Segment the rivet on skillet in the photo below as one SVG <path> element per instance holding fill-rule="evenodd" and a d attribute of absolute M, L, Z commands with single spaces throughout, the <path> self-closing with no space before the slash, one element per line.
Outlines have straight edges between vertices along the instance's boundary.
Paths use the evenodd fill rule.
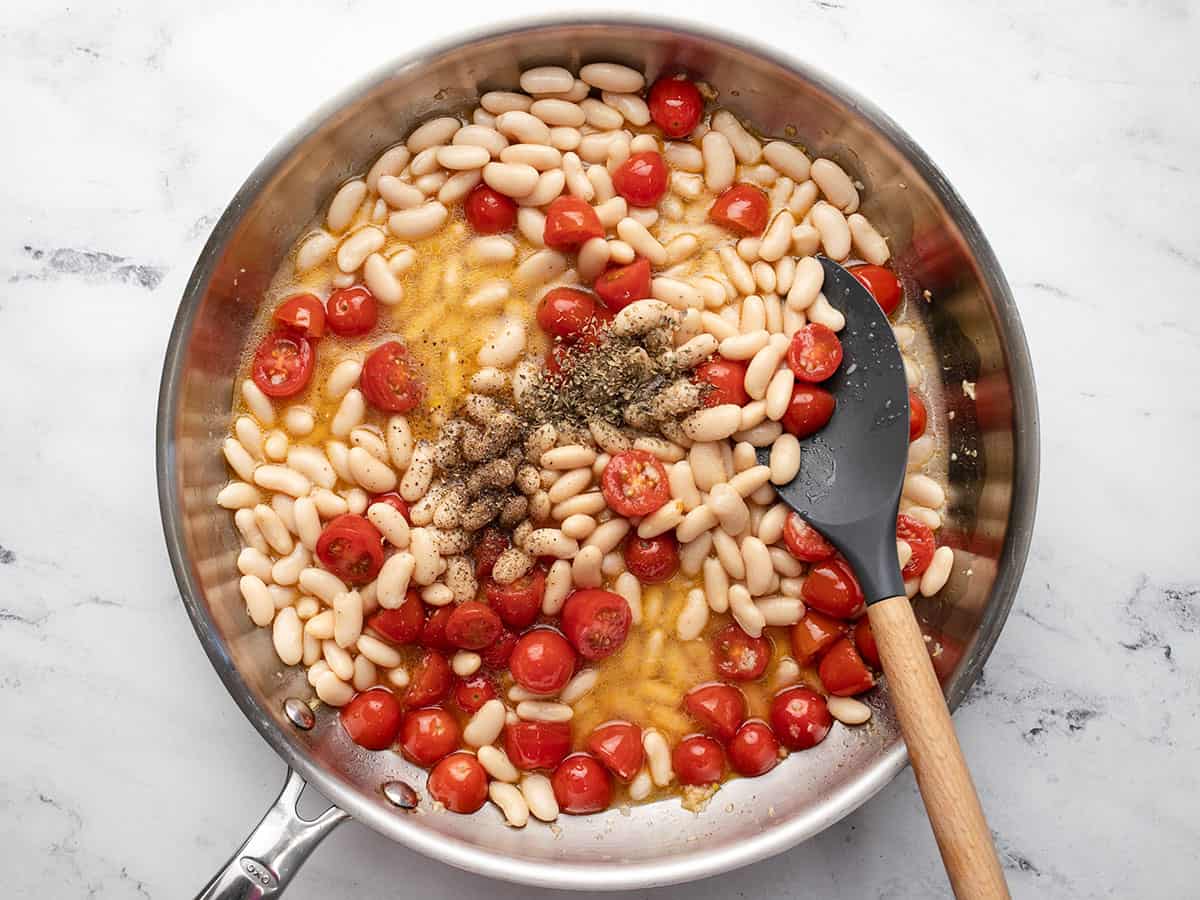
<path fill-rule="evenodd" d="M 289 721 L 296 727 L 305 731 L 311 730 L 315 723 L 315 716 L 310 707 L 303 701 L 295 697 L 291 697 L 286 699 L 283 705 L 284 712 Z"/>
<path fill-rule="evenodd" d="M 382 792 L 385 798 L 396 807 L 407 810 L 415 809 L 419 803 L 419 798 L 415 790 L 405 782 L 399 781 L 387 781 L 382 786 Z"/>

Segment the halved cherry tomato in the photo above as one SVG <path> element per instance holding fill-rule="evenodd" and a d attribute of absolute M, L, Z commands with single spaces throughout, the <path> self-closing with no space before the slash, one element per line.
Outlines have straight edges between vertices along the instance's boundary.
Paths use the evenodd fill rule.
<path fill-rule="evenodd" d="M 591 238 L 605 236 L 604 228 L 593 207 L 581 199 L 568 195 L 561 195 L 550 204 L 546 212 L 546 222 L 543 236 L 546 246 L 553 249 L 575 249 Z"/>
<path fill-rule="evenodd" d="M 825 689 L 835 696 L 853 696 L 874 688 L 874 678 L 851 640 L 843 638 L 827 651 L 820 661 L 818 672 Z"/>
<path fill-rule="evenodd" d="M 488 526 L 481 533 L 472 551 L 475 561 L 475 576 L 481 581 L 490 577 L 495 563 L 501 554 L 511 546 L 510 538 L 505 532 L 495 526 Z"/>
<path fill-rule="evenodd" d="M 406 521 L 411 525 L 411 515 L 408 503 L 395 491 L 375 495 L 370 498 L 370 503 L 385 503 L 391 506 L 402 514 Z"/>
<path fill-rule="evenodd" d="M 727 189 L 717 198 L 709 212 L 708 218 L 715 223 L 748 236 L 755 236 L 762 233 L 767 223 L 769 212 L 769 201 L 767 195 L 759 188 L 749 183 L 738 183 Z"/>
<path fill-rule="evenodd" d="M 714 663 L 719 673 L 724 677 L 735 680 L 748 681 L 756 679 L 762 675 L 771 657 L 771 644 L 765 637 L 754 638 L 748 635 L 736 624 L 730 624 L 713 636 L 713 651 Z"/>
<path fill-rule="evenodd" d="M 633 779 L 642 766 L 644 758 L 641 728 L 627 722 L 611 722 L 599 726 L 588 739 L 587 750 L 594 755 L 620 779 L 627 782 Z"/>
<path fill-rule="evenodd" d="M 685 77 L 661 78 L 652 86 L 648 96 L 648 104 L 652 120 L 662 131 L 666 137 L 676 139 L 687 136 L 695 129 L 703 115 L 704 100 L 695 84 Z"/>
<path fill-rule="evenodd" d="M 802 665 L 810 665 L 824 652 L 845 634 L 845 623 L 814 609 L 808 609 L 800 621 L 791 627 L 791 643 L 795 657 Z"/>
<path fill-rule="evenodd" d="M 275 321 L 309 339 L 318 339 L 323 336 L 325 327 L 325 308 L 316 296 L 306 293 L 294 295 L 288 298 L 274 310 L 273 317 Z"/>
<path fill-rule="evenodd" d="M 400 731 L 400 746 L 404 755 L 412 761 L 427 768 L 457 748 L 459 744 L 460 730 L 458 723 L 448 711 L 436 706 L 412 710 L 405 715 Z"/>
<path fill-rule="evenodd" d="M 378 409 L 388 412 L 408 412 L 418 405 L 423 395 L 423 387 L 417 376 L 405 346 L 397 341 L 389 341 L 374 349 L 364 362 L 360 383 L 365 399 Z"/>
<path fill-rule="evenodd" d="M 497 696 L 494 684 L 490 678 L 485 675 L 477 674 L 460 680 L 454 688 L 454 698 L 457 705 L 467 713 L 477 712 L 486 702 Z"/>
<path fill-rule="evenodd" d="M 911 557 L 902 569 L 902 574 L 905 580 L 920 576 L 929 568 L 936 548 L 934 532 L 922 522 L 904 513 L 900 513 L 897 518 L 897 539 L 907 542 L 912 552 Z"/>
<path fill-rule="evenodd" d="M 785 429 L 800 439 L 818 431 L 825 426 L 833 415 L 836 403 L 832 394 L 822 388 L 805 384 L 797 384 L 794 388 L 788 407 L 781 421 Z"/>
<path fill-rule="evenodd" d="M 747 703 L 741 691 L 730 685 L 719 683 L 713 683 L 693 688 L 684 698 L 684 709 L 700 723 L 703 729 L 722 741 L 729 741 L 734 735 L 747 714 Z"/>
<path fill-rule="evenodd" d="M 872 295 L 886 315 L 890 315 L 898 306 L 902 298 L 902 286 L 893 272 L 883 267 L 872 265 L 851 266 L 848 270 Z"/>
<path fill-rule="evenodd" d="M 377 319 L 377 301 L 369 289 L 361 284 L 333 291 L 326 303 L 326 321 L 330 331 L 339 336 L 346 337 L 360 336 L 367 333 L 375 326 Z"/>
<path fill-rule="evenodd" d="M 610 805 L 612 798 L 612 786 L 609 774 L 597 760 L 585 753 L 576 753 L 564 759 L 555 770 L 551 781 L 556 800 L 561 811 L 570 814 L 588 814 L 602 811 Z"/>
<path fill-rule="evenodd" d="M 402 707 L 389 689 L 377 688 L 358 694 L 340 710 L 339 717 L 343 728 L 353 741 L 364 748 L 372 750 L 384 750 L 395 741 L 401 727 Z"/>
<path fill-rule="evenodd" d="M 648 259 L 639 258 L 622 267 L 610 268 L 597 277 L 594 283 L 594 289 L 609 311 L 615 313 L 634 301 L 649 298 L 651 294 L 651 267 Z"/>
<path fill-rule="evenodd" d="M 864 616 L 856 622 L 853 631 L 853 639 L 861 657 L 868 663 L 876 669 L 881 669 L 882 666 L 878 650 L 868 618 Z"/>
<path fill-rule="evenodd" d="M 314 365 L 314 355 L 310 342 L 304 337 L 289 331 L 281 330 L 268 334 L 259 345 L 252 363 L 251 378 L 267 397 L 280 398 L 293 396 L 303 390 L 310 380 Z"/>
<path fill-rule="evenodd" d="M 625 198 L 632 207 L 654 207 L 666 193 L 668 181 L 668 170 L 661 154 L 655 151 L 646 151 L 633 154 L 613 172 L 612 179 L 614 187 L 618 194 Z"/>
<path fill-rule="evenodd" d="M 468 221 L 476 233 L 484 235 L 495 234 L 511 230 L 515 223 L 517 215 L 517 205 L 515 201 L 484 184 L 480 184 L 468 194 L 465 204 L 465 211 Z"/>
<path fill-rule="evenodd" d="M 624 547 L 624 558 L 627 569 L 644 584 L 660 583 L 669 580 L 679 569 L 678 545 L 674 535 L 669 532 L 656 537 L 644 539 L 631 534 Z"/>
<path fill-rule="evenodd" d="M 552 769 L 567 755 L 571 746 L 571 731 L 569 723 L 559 723 L 528 721 L 521 721 L 505 728 L 505 751 L 513 765 L 521 770 Z"/>
<path fill-rule="evenodd" d="M 492 644 L 499 635 L 502 629 L 500 618 L 489 606 L 474 600 L 468 600 L 456 606 L 446 622 L 446 639 L 456 647 L 472 651 L 484 649 Z"/>
<path fill-rule="evenodd" d="M 447 651 L 455 649 L 446 637 L 446 625 L 453 610 L 449 605 L 434 610 L 426 620 L 422 629 L 420 643 L 425 647 L 436 650 Z"/>
<path fill-rule="evenodd" d="M 787 749 L 797 751 L 811 748 L 824 740 L 832 726 L 832 719 L 825 700 L 822 696 L 807 688 L 794 687 L 785 690 L 776 695 L 772 702 L 770 710 L 770 723 L 779 742 Z"/>
<path fill-rule="evenodd" d="M 570 642 L 584 658 L 592 661 L 607 657 L 618 650 L 624 642 L 632 622 L 632 615 L 628 602 L 620 595 L 601 589 L 575 590 L 566 600 L 562 610 L 562 628 Z"/>
<path fill-rule="evenodd" d="M 507 667 L 512 652 L 518 640 L 518 635 L 506 628 L 491 646 L 479 652 L 485 664 L 493 668 L 498 669 Z"/>
<path fill-rule="evenodd" d="M 413 643 L 420 637 L 425 621 L 425 612 L 423 604 L 417 591 L 410 589 L 399 607 L 392 609 L 380 609 L 367 620 L 367 626 L 389 642 L 401 645 Z"/>
<path fill-rule="evenodd" d="M 796 512 L 790 512 L 785 521 L 784 537 L 787 548 L 796 559 L 805 562 L 817 562 L 832 557 L 836 550 L 819 532 L 807 523 Z"/>
<path fill-rule="evenodd" d="M 521 686 L 534 693 L 543 694 L 553 694 L 560 690 L 570 679 L 574 673 L 576 661 L 575 651 L 562 635 L 550 629 L 540 628 L 527 633 L 518 639 L 509 660 L 509 668 L 514 679 Z"/>
<path fill-rule="evenodd" d="M 672 752 L 672 765 L 680 785 L 704 785 L 718 782 L 722 779 L 725 769 L 724 751 L 719 743 L 712 738 L 701 735 L 694 735 L 685 738 L 678 743 Z"/>
<path fill-rule="evenodd" d="M 429 773 L 427 788 L 431 797 L 439 802 L 449 811 L 464 814 L 474 813 L 482 807 L 488 796 L 488 776 L 482 765 L 474 755 L 464 752 L 456 752 L 440 760 Z"/>
<path fill-rule="evenodd" d="M 843 359 L 843 350 L 840 340 L 835 332 L 825 325 L 815 322 L 809 322 L 795 332 L 787 352 L 787 364 L 797 378 L 810 383 L 818 383 L 826 380 L 834 374 Z"/>
<path fill-rule="evenodd" d="M 666 471 L 661 462 L 648 451 L 640 450 L 627 450 L 614 454 L 605 467 L 601 476 L 601 489 L 608 506 L 620 516 L 645 516 L 663 506 L 671 497 Z"/>
<path fill-rule="evenodd" d="M 539 615 L 545 591 L 545 571 L 538 567 L 526 575 L 507 585 L 501 585 L 489 579 L 484 586 L 488 602 L 503 623 L 513 629 L 524 629 L 533 623 Z"/>
<path fill-rule="evenodd" d="M 909 402 L 909 438 L 911 442 L 924 434 L 927 426 L 927 412 L 926 405 L 917 393 L 910 389 L 908 394 Z"/>
<path fill-rule="evenodd" d="M 449 665 L 444 655 L 436 650 L 427 650 L 410 674 L 410 682 L 404 698 L 404 705 L 411 709 L 439 703 L 447 697 L 453 684 L 453 676 Z"/>
<path fill-rule="evenodd" d="M 844 620 L 853 618 L 861 609 L 864 599 L 863 593 L 849 565 L 839 557 L 812 565 L 801 590 L 802 597 L 808 607 Z"/>
<path fill-rule="evenodd" d="M 747 367 L 745 363 L 725 359 L 719 356 L 714 357 L 695 368 L 695 381 L 710 384 L 714 388 L 705 395 L 702 402 L 705 407 L 710 407 L 727 404 L 746 405 L 749 401 L 749 396 L 745 389 L 744 384 Z"/>
<path fill-rule="evenodd" d="M 780 744 L 770 726 L 761 721 L 748 721 L 741 726 L 728 744 L 726 749 L 731 767 L 739 774 L 748 777 L 755 777 L 764 774 L 774 768 L 780 760 Z"/>
<path fill-rule="evenodd" d="M 382 535 L 365 517 L 353 514 L 343 514 L 327 523 L 317 540 L 315 549 L 317 557 L 324 566 L 348 584 L 353 585 L 367 584 L 375 578 L 383 564 Z"/>
<path fill-rule="evenodd" d="M 546 334 L 570 342 L 579 338 L 586 328 L 593 320 L 596 310 L 596 304 L 593 296 L 577 288 L 559 287 L 550 290 L 542 298 L 537 308 L 536 319 L 539 326 Z"/>

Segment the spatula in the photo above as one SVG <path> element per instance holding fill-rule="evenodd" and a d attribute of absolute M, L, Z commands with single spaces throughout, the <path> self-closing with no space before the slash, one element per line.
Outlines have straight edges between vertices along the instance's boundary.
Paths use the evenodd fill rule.
<path fill-rule="evenodd" d="M 826 258 L 819 258 L 825 273 L 823 292 L 830 304 L 844 315 L 846 323 L 840 334 L 844 360 L 835 375 L 822 385 L 837 398 L 834 416 L 822 430 L 801 441 L 801 468 L 795 480 L 776 489 L 781 498 L 832 543 L 853 566 L 868 604 L 867 613 L 887 680 L 887 684 L 929 818 L 955 895 L 961 900 L 1009 897 L 988 827 L 952 725 L 950 715 L 903 585 L 896 545 L 896 520 L 907 460 L 908 434 L 907 383 L 900 353 L 887 318 L 867 290 L 846 269 Z M 758 450 L 760 461 L 767 462 L 769 447 Z"/>

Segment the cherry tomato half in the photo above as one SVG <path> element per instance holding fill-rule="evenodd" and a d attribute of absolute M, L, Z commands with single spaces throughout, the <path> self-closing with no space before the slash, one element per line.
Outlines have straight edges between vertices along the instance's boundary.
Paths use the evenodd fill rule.
<path fill-rule="evenodd" d="M 388 689 L 378 688 L 358 694 L 347 704 L 340 709 L 339 716 L 343 728 L 355 743 L 369 750 L 384 750 L 395 741 L 401 727 L 402 709 L 400 704 Z"/>
<path fill-rule="evenodd" d="M 423 387 L 415 372 L 406 347 L 398 341 L 389 341 L 374 349 L 364 362 L 360 383 L 365 399 L 378 409 L 388 412 L 408 412 L 418 405 L 423 394 Z"/>
<path fill-rule="evenodd" d="M 748 635 L 736 624 L 731 624 L 717 632 L 713 639 L 713 651 L 714 663 L 718 671 L 722 676 L 733 680 L 748 681 L 759 678 L 764 673 L 771 656 L 771 644 L 765 637 L 754 638 Z"/>
<path fill-rule="evenodd" d="M 679 570 L 679 559 L 677 539 L 669 532 L 652 538 L 644 539 L 632 534 L 624 546 L 624 558 L 627 569 L 644 584 L 660 583 L 668 580 Z"/>
<path fill-rule="evenodd" d="M 421 766 L 428 767 L 457 748 L 460 736 L 460 726 L 449 712 L 439 707 L 429 707 L 410 711 L 404 717 L 400 734 L 400 747 L 407 758 Z"/>
<path fill-rule="evenodd" d="M 713 683 L 694 688 L 684 697 L 684 708 L 692 717 L 698 721 L 703 729 L 721 741 L 727 741 L 732 738 L 747 714 L 747 703 L 741 691 L 729 684 Z"/>
<path fill-rule="evenodd" d="M 685 738 L 678 743 L 672 752 L 672 766 L 681 785 L 705 785 L 721 781 L 725 770 L 724 752 L 720 744 L 712 738 L 700 735 L 693 735 Z"/>
<path fill-rule="evenodd" d="M 927 426 L 927 409 L 925 404 L 918 394 L 910 389 L 908 394 L 910 415 L 909 430 L 910 443 L 924 434 Z"/>
<path fill-rule="evenodd" d="M 663 506 L 670 498 L 670 490 L 665 469 L 661 462 L 648 451 L 640 450 L 629 450 L 615 453 L 604 468 L 601 478 L 601 489 L 608 506 L 619 515 L 628 517 L 648 515 Z"/>
<path fill-rule="evenodd" d="M 864 600 L 863 592 L 848 564 L 838 557 L 812 565 L 801 590 L 802 597 L 808 607 L 843 620 L 851 619 L 860 611 Z"/>
<path fill-rule="evenodd" d="M 834 374 L 843 359 L 843 350 L 840 340 L 835 332 L 825 325 L 810 321 L 795 332 L 787 352 L 787 364 L 797 378 L 810 383 L 818 383 L 826 380 Z"/>
<path fill-rule="evenodd" d="M 785 429 L 800 439 L 818 431 L 825 426 L 833 415 L 836 403 L 832 394 L 819 387 L 805 384 L 796 384 L 788 407 L 781 421 Z"/>
<path fill-rule="evenodd" d="M 468 600 L 454 607 L 446 623 L 446 639 L 457 648 L 474 651 L 483 649 L 491 645 L 500 634 L 502 626 L 499 616 L 488 606 L 475 600 Z"/>
<path fill-rule="evenodd" d="M 767 223 L 769 212 L 769 201 L 767 195 L 758 187 L 745 183 L 738 183 L 727 189 L 717 198 L 709 212 L 709 219 L 719 225 L 748 236 L 756 236 L 762 233 Z"/>
<path fill-rule="evenodd" d="M 517 215 L 517 205 L 515 201 L 484 184 L 479 184 L 468 194 L 465 204 L 466 217 L 472 228 L 477 234 L 488 235 L 509 231 L 513 228 Z"/>
<path fill-rule="evenodd" d="M 320 300 L 314 295 L 305 293 L 294 295 L 288 298 L 274 310 L 273 317 L 279 324 L 296 332 L 306 338 L 317 339 L 323 337 L 325 326 L 325 309 Z"/>
<path fill-rule="evenodd" d="M 811 665 L 824 652 L 844 635 L 845 625 L 842 621 L 826 615 L 814 609 L 808 609 L 800 621 L 791 627 L 791 642 L 795 657 L 802 665 Z"/>
<path fill-rule="evenodd" d="M 596 304 L 594 298 L 584 291 L 567 287 L 558 287 L 549 291 L 542 297 L 537 309 L 536 320 L 540 328 L 548 335 L 570 342 L 579 338 L 589 324 L 593 321 L 596 311 Z"/>
<path fill-rule="evenodd" d="M 628 602 L 620 595 L 601 589 L 575 590 L 566 600 L 562 610 L 562 628 L 570 642 L 584 659 L 597 660 L 609 656 L 618 650 L 625 641 L 632 622 L 632 615 Z"/>
<path fill-rule="evenodd" d="M 739 774 L 748 777 L 755 777 L 764 774 L 774 768 L 780 760 L 780 744 L 774 733 L 766 723 L 761 721 L 748 721 L 743 724 L 727 745 L 727 753 L 731 767 Z"/>
<path fill-rule="evenodd" d="M 507 667 L 512 652 L 518 640 L 518 634 L 505 628 L 493 644 L 480 652 L 483 662 L 492 668 L 499 669 Z"/>
<path fill-rule="evenodd" d="M 516 682 L 531 692 L 541 694 L 553 694 L 560 690 L 570 679 L 574 673 L 576 661 L 575 651 L 562 635 L 550 629 L 540 628 L 527 633 L 518 639 L 509 658 L 509 668 Z"/>
<path fill-rule="evenodd" d="M 425 621 L 421 634 L 420 643 L 427 648 L 443 651 L 449 651 L 455 649 L 446 638 L 446 624 L 453 611 L 452 607 L 446 606 L 434 610 Z"/>
<path fill-rule="evenodd" d="M 490 577 L 495 563 L 501 554 L 511 546 L 511 542 L 507 534 L 497 527 L 489 526 L 482 531 L 472 550 L 475 561 L 475 574 L 477 579 L 481 581 Z"/>
<path fill-rule="evenodd" d="M 869 291 L 886 315 L 890 315 L 898 306 L 902 298 L 902 289 L 901 284 L 893 272 L 883 267 L 872 265 L 861 265 L 848 268 L 850 273 Z"/>
<path fill-rule="evenodd" d="M 651 297 L 651 266 L 647 259 L 639 258 L 624 266 L 608 269 L 595 279 L 594 290 L 609 311 L 615 313 L 636 300 L 645 299 Z"/>
<path fill-rule="evenodd" d="M 661 154 L 655 151 L 648 151 L 633 154 L 613 172 L 612 179 L 615 190 L 633 207 L 654 207 L 666 193 L 668 181 L 668 170 Z"/>
<path fill-rule="evenodd" d="M 404 698 L 405 706 L 411 709 L 439 703 L 447 697 L 453 684 L 453 676 L 449 665 L 444 655 L 436 650 L 428 650 L 410 672 L 410 682 Z"/>
<path fill-rule="evenodd" d="M 267 334 L 257 349 L 252 363 L 251 376 L 253 381 L 266 396 L 274 398 L 290 397 L 302 391 L 307 385 L 311 377 L 314 365 L 314 354 L 310 342 L 304 337 L 284 329 Z"/>
<path fill-rule="evenodd" d="M 785 521 L 784 534 L 785 544 L 793 556 L 802 562 L 817 562 L 832 557 L 836 552 L 834 547 L 814 528 L 807 523 L 795 512 L 790 512 Z"/>
<path fill-rule="evenodd" d="M 425 621 L 425 610 L 419 595 L 415 590 L 410 589 L 399 607 L 392 609 L 381 609 L 371 615 L 366 624 L 383 638 L 391 643 L 402 645 L 414 643 L 420 637 Z"/>
<path fill-rule="evenodd" d="M 832 720 L 825 699 L 811 689 L 800 687 L 792 687 L 781 692 L 773 699 L 770 710 L 770 722 L 778 740 L 787 749 L 797 751 L 811 748 L 824 740 L 832 726 Z"/>
<path fill-rule="evenodd" d="M 685 77 L 662 78 L 655 82 L 648 95 L 648 104 L 652 120 L 668 138 L 677 139 L 690 135 L 702 119 L 704 108 L 704 100 L 695 84 Z"/>
<path fill-rule="evenodd" d="M 330 331 L 339 336 L 346 337 L 360 336 L 369 332 L 376 324 L 378 312 L 376 299 L 369 289 L 361 284 L 333 291 L 326 303 L 326 321 Z"/>
<path fill-rule="evenodd" d="M 439 802 L 449 811 L 464 814 L 474 813 L 482 807 L 488 796 L 488 777 L 482 765 L 474 755 L 464 752 L 456 752 L 440 760 L 429 773 L 427 788 L 431 797 Z"/>
<path fill-rule="evenodd" d="M 882 667 L 877 645 L 868 618 L 864 616 L 856 622 L 853 631 L 853 637 L 855 645 L 864 661 L 877 669 L 881 669 Z"/>
<path fill-rule="evenodd" d="M 642 731 L 638 726 L 625 722 L 612 722 L 598 726 L 587 741 L 587 750 L 596 757 L 621 780 L 627 782 L 632 780 L 641 768 L 644 760 L 644 751 L 642 741 Z"/>
<path fill-rule="evenodd" d="M 750 399 L 744 385 L 747 366 L 743 362 L 729 360 L 716 356 L 695 368 L 695 381 L 712 385 L 713 389 L 705 395 L 702 402 L 705 407 L 710 407 L 727 404 L 746 405 Z"/>
<path fill-rule="evenodd" d="M 830 648 L 821 659 L 818 669 L 818 673 L 826 690 L 834 696 L 853 696 L 874 688 L 874 678 L 851 640 L 844 638 Z"/>
<path fill-rule="evenodd" d="M 370 504 L 380 503 L 384 503 L 391 506 L 403 515 L 406 521 L 411 525 L 411 515 L 408 503 L 395 491 L 375 495 L 370 498 Z"/>
<path fill-rule="evenodd" d="M 383 564 L 382 535 L 365 517 L 353 514 L 344 514 L 328 522 L 318 538 L 315 549 L 317 557 L 324 566 L 349 585 L 366 585 L 375 578 Z"/>
<path fill-rule="evenodd" d="M 485 675 L 477 674 L 461 680 L 455 685 L 453 694 L 456 704 L 464 711 L 472 714 L 476 712 L 489 700 L 494 699 L 497 695 L 495 687 L 491 679 Z"/>
<path fill-rule="evenodd" d="M 505 728 L 505 752 L 514 766 L 522 770 L 551 769 L 557 766 L 571 749 L 571 729 L 568 723 L 521 721 Z"/>
<path fill-rule="evenodd" d="M 585 753 L 576 753 L 563 760 L 553 774 L 551 781 L 556 800 L 561 811 L 570 814 L 588 814 L 602 811 L 610 805 L 613 791 L 610 776 L 604 767 L 597 760 Z"/>
<path fill-rule="evenodd" d="M 904 579 L 919 577 L 926 571 L 931 563 L 936 547 L 933 531 L 924 523 L 902 512 L 897 518 L 897 539 L 907 542 L 912 552 L 911 557 L 902 569 Z"/>
<path fill-rule="evenodd" d="M 575 249 L 591 238 L 605 236 L 604 228 L 593 207 L 581 199 L 568 195 L 561 195 L 550 204 L 546 212 L 546 222 L 543 236 L 546 246 L 552 249 Z"/>

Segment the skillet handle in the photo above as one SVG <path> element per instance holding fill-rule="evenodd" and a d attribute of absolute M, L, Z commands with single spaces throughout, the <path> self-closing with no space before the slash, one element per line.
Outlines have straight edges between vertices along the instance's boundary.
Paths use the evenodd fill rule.
<path fill-rule="evenodd" d="M 960 900 L 1008 900 L 1008 890 L 985 817 L 954 730 L 949 713 L 909 600 L 903 595 L 878 601 L 868 607 L 869 620 L 888 682 L 889 692 L 905 740 L 926 810 L 955 895 Z"/>
<path fill-rule="evenodd" d="M 296 808 L 299 797 L 307 783 L 299 774 L 289 768 L 285 784 L 272 806 L 227 863 L 196 896 L 196 900 L 257 900 L 281 895 L 297 871 L 317 845 L 339 824 L 349 818 L 349 814 L 333 805 L 314 820 L 301 819 Z"/>

